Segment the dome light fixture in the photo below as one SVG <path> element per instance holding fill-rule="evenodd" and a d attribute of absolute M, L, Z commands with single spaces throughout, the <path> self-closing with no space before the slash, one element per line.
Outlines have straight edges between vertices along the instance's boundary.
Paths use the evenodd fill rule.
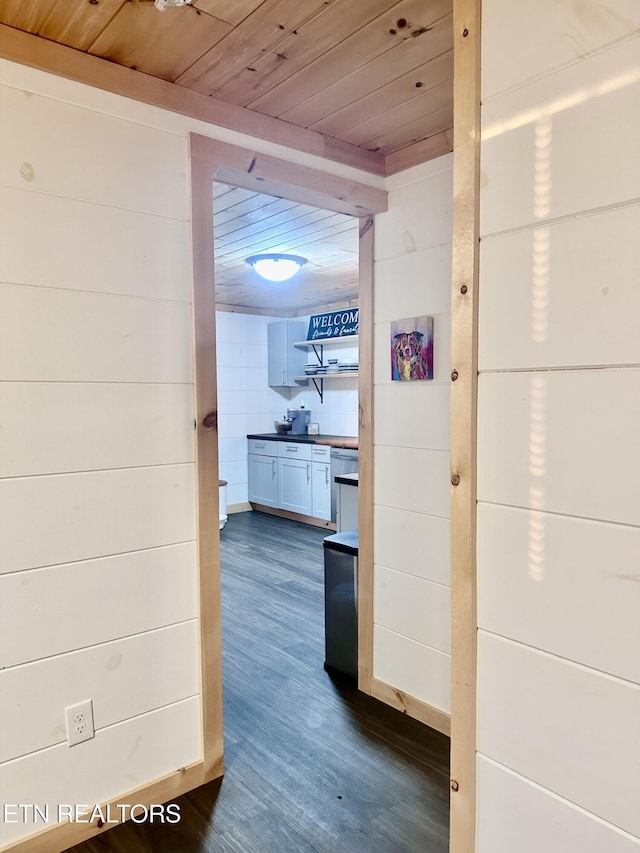
<path fill-rule="evenodd" d="M 289 280 L 299 271 L 303 264 L 307 263 L 307 259 L 295 255 L 272 253 L 265 253 L 252 256 L 246 258 L 246 262 L 263 278 L 272 282 L 281 282 Z"/>
<path fill-rule="evenodd" d="M 177 7 L 189 4 L 193 1 L 191 0 L 154 0 L 155 7 L 164 12 L 167 6 Z"/>

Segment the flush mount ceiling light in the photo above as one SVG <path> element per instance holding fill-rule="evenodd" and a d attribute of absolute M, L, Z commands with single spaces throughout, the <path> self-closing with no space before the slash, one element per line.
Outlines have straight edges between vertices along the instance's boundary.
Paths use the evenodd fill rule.
<path fill-rule="evenodd" d="M 191 0 L 154 0 L 154 4 L 160 11 L 164 11 L 167 6 L 177 7 L 189 4 L 193 1 Z"/>
<path fill-rule="evenodd" d="M 291 279 L 307 261 L 305 258 L 294 255 L 271 253 L 256 255 L 246 258 L 246 262 L 263 278 L 269 281 L 276 282 L 282 282 Z"/>

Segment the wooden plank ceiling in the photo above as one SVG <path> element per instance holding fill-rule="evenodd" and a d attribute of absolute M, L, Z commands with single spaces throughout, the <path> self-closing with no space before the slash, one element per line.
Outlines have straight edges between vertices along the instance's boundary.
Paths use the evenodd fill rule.
<path fill-rule="evenodd" d="M 248 310 L 280 316 L 286 316 L 313 311 L 333 304 L 358 303 L 358 219 L 347 215 L 324 210 L 220 183 L 214 183 L 214 241 L 216 301 L 221 308 Z M 265 281 L 246 262 L 247 256 L 267 252 L 299 254 L 308 261 L 289 282 L 274 283 Z"/>
<path fill-rule="evenodd" d="M 159 11 L 150 0 L 1 0 L 0 23 L 27 32 L 221 101 L 322 133 L 343 143 L 390 157 L 389 161 L 403 167 L 411 163 L 412 145 L 421 159 L 450 149 L 453 106 L 452 0 L 193 0 L 193 5 Z"/>

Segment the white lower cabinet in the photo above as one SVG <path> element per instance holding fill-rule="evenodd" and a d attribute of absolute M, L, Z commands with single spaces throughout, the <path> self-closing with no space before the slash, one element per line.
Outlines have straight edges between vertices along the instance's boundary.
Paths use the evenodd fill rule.
<path fill-rule="evenodd" d="M 270 507 L 277 508 L 279 499 L 278 484 L 278 460 L 276 456 L 272 456 L 250 453 L 248 457 L 248 486 L 249 500 Z"/>
<path fill-rule="evenodd" d="M 266 439 L 249 439 L 248 468 L 248 481 L 249 501 L 259 504 L 329 521 L 331 520 L 331 489 L 330 448 L 309 443 L 284 441 L 273 441 Z"/>
<path fill-rule="evenodd" d="M 278 478 L 279 508 L 309 516 L 312 516 L 312 463 L 303 459 L 291 458 L 278 458 Z"/>
<path fill-rule="evenodd" d="M 331 521 L 331 488 L 330 467 L 330 463 L 318 462 L 313 461 L 312 474 L 312 516 Z"/>

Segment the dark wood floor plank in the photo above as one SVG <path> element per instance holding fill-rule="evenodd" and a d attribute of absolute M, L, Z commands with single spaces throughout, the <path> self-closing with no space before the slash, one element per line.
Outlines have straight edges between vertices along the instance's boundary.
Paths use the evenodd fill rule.
<path fill-rule="evenodd" d="M 231 515 L 221 537 L 222 571 L 223 670 L 226 777 L 178 799 L 183 819 L 179 825 L 126 824 L 74 849 L 75 853 L 281 853 L 444 853 L 448 849 L 449 739 L 358 691 L 349 679 L 331 676 L 324 670 L 323 541 L 327 531 L 257 512 Z"/>

